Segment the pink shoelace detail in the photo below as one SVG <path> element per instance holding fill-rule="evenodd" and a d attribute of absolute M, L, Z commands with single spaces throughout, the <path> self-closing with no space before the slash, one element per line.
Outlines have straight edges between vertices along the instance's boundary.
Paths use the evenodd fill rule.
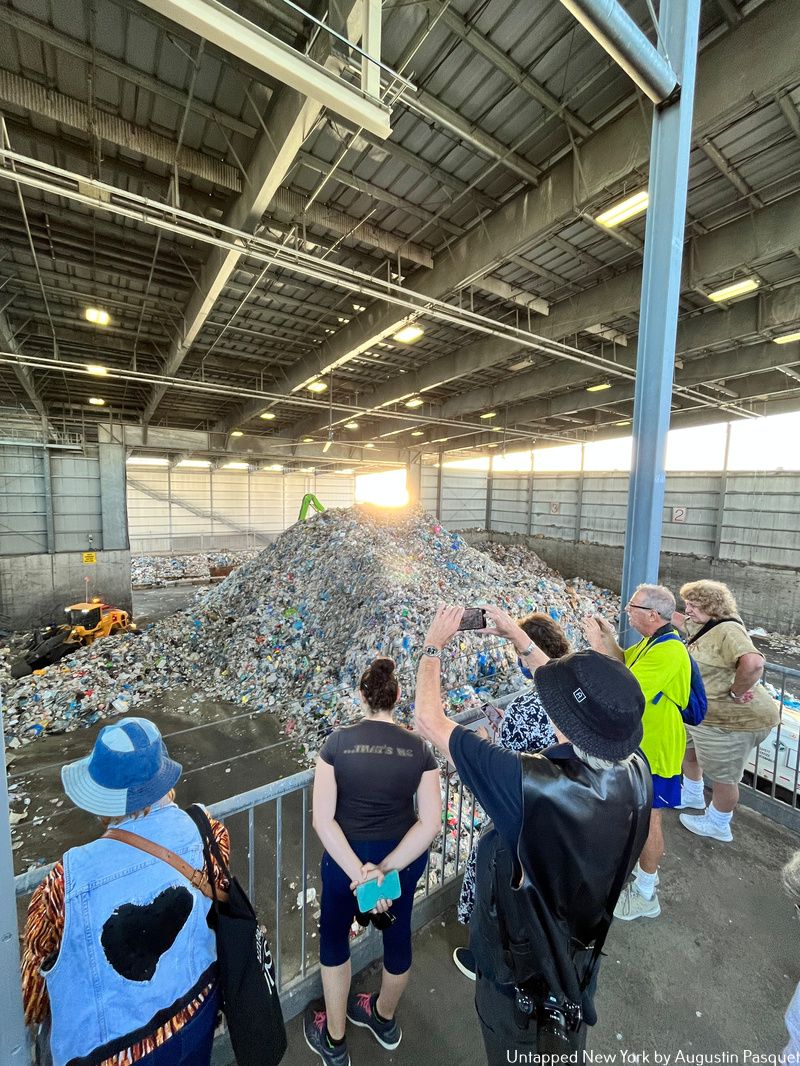
<path fill-rule="evenodd" d="M 372 999 L 371 994 L 363 993 L 356 995 L 356 1002 L 361 1009 L 370 1016 L 372 1016 Z"/>
<path fill-rule="evenodd" d="M 326 1024 L 326 1018 L 327 1016 L 325 1011 L 314 1011 L 313 1025 L 315 1029 L 318 1029 L 321 1033 L 324 1029 Z"/>

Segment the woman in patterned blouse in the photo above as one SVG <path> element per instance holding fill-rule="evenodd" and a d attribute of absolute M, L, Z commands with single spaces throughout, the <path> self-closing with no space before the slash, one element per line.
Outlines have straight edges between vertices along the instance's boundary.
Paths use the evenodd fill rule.
<path fill-rule="evenodd" d="M 496 743 L 505 748 L 524 753 L 536 753 L 554 744 L 556 739 L 549 719 L 540 701 L 535 681 L 506 707 Z M 550 617 L 543 613 L 535 612 L 520 620 L 520 626 L 537 646 L 551 659 L 562 657 L 572 649 L 561 627 Z M 478 841 L 476 839 L 466 865 L 458 909 L 458 922 L 467 925 L 474 907 L 476 858 Z M 460 971 L 470 979 L 475 980 L 475 965 L 472 953 L 467 947 L 457 947 L 453 953 L 453 959 Z M 519 664 L 526 676 L 532 675 Z"/>

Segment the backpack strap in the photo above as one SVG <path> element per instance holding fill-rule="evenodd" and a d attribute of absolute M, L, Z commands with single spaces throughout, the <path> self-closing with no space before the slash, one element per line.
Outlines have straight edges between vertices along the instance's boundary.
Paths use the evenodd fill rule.
<path fill-rule="evenodd" d="M 717 619 L 710 619 L 692 636 L 686 642 L 687 647 L 699 639 L 715 627 L 725 622 L 733 622 L 745 628 L 742 620 L 737 617 L 725 617 Z"/>

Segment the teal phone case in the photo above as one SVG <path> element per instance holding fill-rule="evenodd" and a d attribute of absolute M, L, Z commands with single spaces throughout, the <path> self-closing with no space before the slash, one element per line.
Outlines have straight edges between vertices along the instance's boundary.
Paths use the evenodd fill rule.
<path fill-rule="evenodd" d="M 357 886 L 356 894 L 359 910 L 363 913 L 371 911 L 376 905 L 378 901 L 386 899 L 394 900 L 400 897 L 401 889 L 398 871 L 394 870 L 385 876 L 382 884 L 378 886 L 377 879 L 373 879 Z"/>

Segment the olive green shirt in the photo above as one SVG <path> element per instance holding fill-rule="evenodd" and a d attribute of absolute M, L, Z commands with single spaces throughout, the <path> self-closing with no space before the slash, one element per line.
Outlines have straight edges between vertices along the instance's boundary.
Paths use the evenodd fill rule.
<path fill-rule="evenodd" d="M 776 725 L 780 717 L 779 706 L 761 683 L 755 684 L 752 701 L 741 704 L 735 702 L 729 697 L 739 658 L 748 653 L 761 654 L 755 646 L 743 625 L 732 620 L 720 623 L 689 645 L 689 651 L 699 667 L 708 700 L 708 710 L 703 724 L 733 731 L 757 732 Z M 700 629 L 699 625 L 687 622 L 687 631 L 690 637 Z"/>

